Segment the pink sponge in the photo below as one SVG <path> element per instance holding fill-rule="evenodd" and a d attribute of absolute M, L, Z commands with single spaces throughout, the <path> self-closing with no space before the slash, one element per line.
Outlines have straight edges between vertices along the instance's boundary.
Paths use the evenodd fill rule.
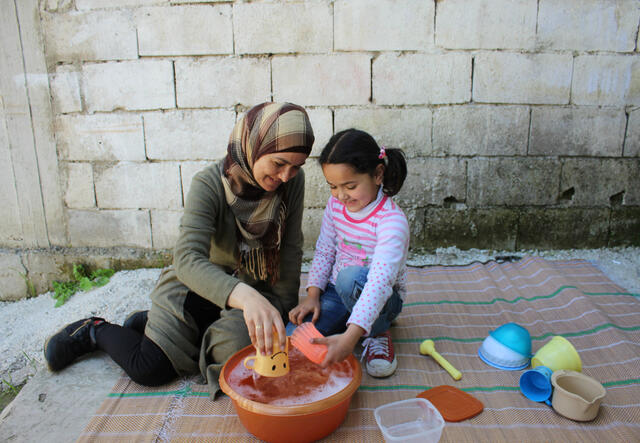
<path fill-rule="evenodd" d="M 327 345 L 314 344 L 309 341 L 313 338 L 322 338 L 323 336 L 315 327 L 313 323 L 309 322 L 306 322 L 295 329 L 291 337 L 291 341 L 292 345 L 302 352 L 308 359 L 317 364 L 320 364 L 324 359 L 328 350 Z"/>

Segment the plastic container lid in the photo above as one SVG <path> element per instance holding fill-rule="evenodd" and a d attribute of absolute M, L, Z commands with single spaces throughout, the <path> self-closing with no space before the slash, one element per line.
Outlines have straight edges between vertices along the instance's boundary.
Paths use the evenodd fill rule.
<path fill-rule="evenodd" d="M 458 422 L 475 416 L 482 412 L 484 407 L 482 402 L 471 395 L 455 387 L 447 385 L 440 385 L 418 394 L 417 397 L 427 399 L 436 407 L 441 414 L 444 420 L 451 422 Z"/>
<path fill-rule="evenodd" d="M 444 425 L 444 420 L 438 410 L 427 400 L 423 398 L 413 398 L 383 405 L 375 409 L 374 416 L 386 442 L 407 442 L 434 443 L 439 441 Z"/>

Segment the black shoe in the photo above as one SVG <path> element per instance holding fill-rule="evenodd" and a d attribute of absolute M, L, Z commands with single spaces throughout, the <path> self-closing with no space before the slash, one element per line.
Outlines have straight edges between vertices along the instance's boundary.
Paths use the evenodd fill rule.
<path fill-rule="evenodd" d="M 136 311 L 130 314 L 123 323 L 123 327 L 135 330 L 141 334 L 144 334 L 145 328 L 147 322 L 148 316 L 148 309 L 143 311 Z"/>
<path fill-rule="evenodd" d="M 52 371 L 58 371 L 69 365 L 78 358 L 96 349 L 95 336 L 95 326 L 106 322 L 103 318 L 92 317 L 77 321 L 68 325 L 52 336 L 47 339 L 44 346 L 44 355 L 48 365 Z"/>

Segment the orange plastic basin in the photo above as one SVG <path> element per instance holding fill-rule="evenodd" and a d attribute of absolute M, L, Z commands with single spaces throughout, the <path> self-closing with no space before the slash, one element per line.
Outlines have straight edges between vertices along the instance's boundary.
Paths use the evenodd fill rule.
<path fill-rule="evenodd" d="M 255 352 L 254 346 L 250 345 L 239 351 L 227 361 L 220 374 L 219 381 L 222 391 L 231 398 L 239 418 L 244 427 L 252 434 L 258 438 L 272 443 L 285 442 L 311 442 L 322 438 L 332 433 L 345 419 L 352 396 L 360 385 L 362 374 L 360 363 L 351 355 L 346 361 L 352 366 L 353 377 L 350 383 L 340 391 L 323 399 L 313 402 L 289 406 L 281 406 L 262 403 L 247 399 L 236 392 L 228 381 L 230 372 L 238 365 L 242 365 L 245 358 L 251 355 Z"/>

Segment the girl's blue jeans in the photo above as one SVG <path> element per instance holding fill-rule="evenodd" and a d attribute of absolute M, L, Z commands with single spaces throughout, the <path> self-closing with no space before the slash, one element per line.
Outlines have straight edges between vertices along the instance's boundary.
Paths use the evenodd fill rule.
<path fill-rule="evenodd" d="M 354 306 L 358 299 L 366 282 L 369 269 L 368 267 L 350 266 L 340 271 L 337 277 L 335 286 L 329 282 L 320 299 L 321 306 L 320 315 L 315 324 L 316 328 L 325 336 L 341 333 L 346 330 L 346 323 Z M 392 320 L 396 318 L 402 309 L 403 302 L 399 294 L 395 290 L 385 304 L 379 316 L 372 326 L 369 336 L 374 337 L 388 330 L 391 324 Z M 296 326 L 290 322 L 286 326 L 287 335 L 291 335 Z M 304 323 L 312 320 L 312 313 L 305 316 Z"/>

